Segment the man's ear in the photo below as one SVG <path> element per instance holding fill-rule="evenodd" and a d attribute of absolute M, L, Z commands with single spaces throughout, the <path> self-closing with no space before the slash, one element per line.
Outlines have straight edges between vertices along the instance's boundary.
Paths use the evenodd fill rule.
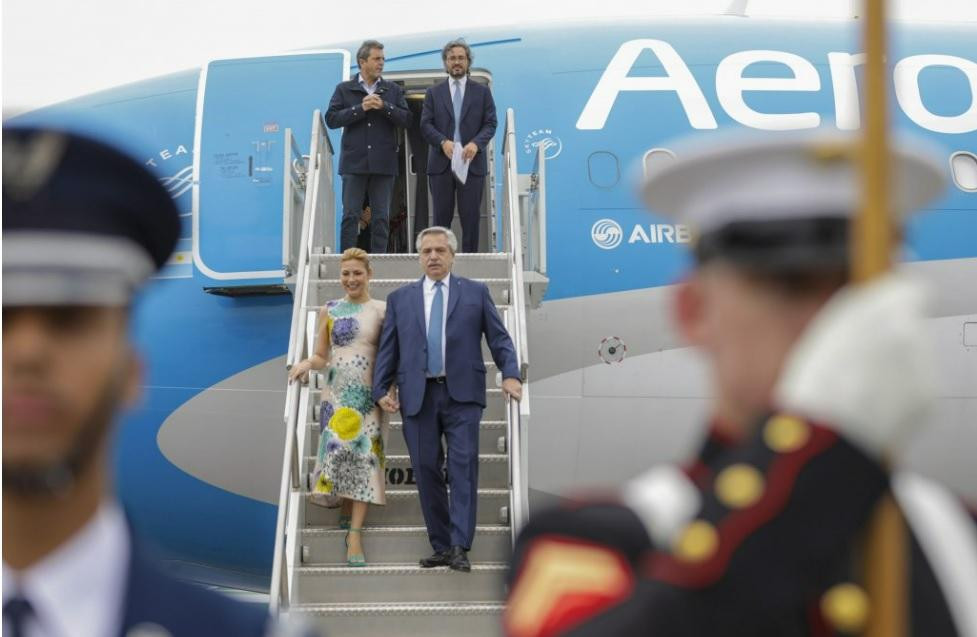
<path fill-rule="evenodd" d="M 689 344 L 695 346 L 702 345 L 704 341 L 704 299 L 701 280 L 693 273 L 674 287 L 672 307 L 673 319 L 684 340 Z"/>

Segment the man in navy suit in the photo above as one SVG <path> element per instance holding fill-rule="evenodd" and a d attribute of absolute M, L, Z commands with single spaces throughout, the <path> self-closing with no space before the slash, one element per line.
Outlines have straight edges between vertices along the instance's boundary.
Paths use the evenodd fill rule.
<path fill-rule="evenodd" d="M 343 213 L 341 227 L 340 251 L 356 246 L 360 218 L 364 199 L 368 196 L 372 212 L 372 226 L 371 248 L 376 253 L 387 252 L 389 232 L 389 210 L 394 178 L 398 173 L 398 128 L 407 128 L 410 123 L 410 113 L 401 87 L 395 83 L 385 81 L 381 76 L 384 64 L 383 44 L 375 40 L 367 40 L 358 48 L 357 59 L 360 71 L 357 77 L 337 85 L 325 116 L 326 125 L 330 128 L 345 127 L 342 138 L 339 172 L 343 181 Z"/>
<path fill-rule="evenodd" d="M 434 225 L 450 228 L 454 213 L 456 198 L 462 227 L 462 252 L 477 252 L 479 244 L 479 214 L 487 171 L 486 148 L 496 131 L 497 123 L 495 103 L 488 88 L 470 80 L 468 74 L 472 59 L 471 48 L 462 40 L 455 40 L 446 44 L 442 51 L 442 59 L 449 78 L 426 91 L 421 118 L 421 132 L 431 148 L 428 157 L 428 172 L 434 211 Z M 461 146 L 463 159 L 469 163 L 467 178 L 464 184 L 457 180 L 451 168 L 451 160 L 457 146 Z"/>
<path fill-rule="evenodd" d="M 521 396 L 521 381 L 514 347 L 485 284 L 450 274 L 458 242 L 451 230 L 433 225 L 418 234 L 417 248 L 425 275 L 418 281 L 398 289 L 389 296 L 374 372 L 373 399 L 389 413 L 401 409 L 405 436 L 417 482 L 424 517 L 434 554 L 419 561 L 423 567 L 448 566 L 457 571 L 471 571 L 466 551 L 470 550 L 475 529 L 477 495 L 479 422 L 486 403 L 485 370 L 480 341 L 485 336 L 495 362 L 503 376 L 502 391 L 517 401 Z M 451 484 L 450 507 L 442 468 L 443 462 L 442 435 L 446 441 L 448 453 L 448 476 Z M 399 390 L 399 400 L 387 395 L 395 379 Z"/>
<path fill-rule="evenodd" d="M 3 234 L 3 634 L 12 637 L 50 635 L 131 636 L 260 636 L 270 634 L 266 607 L 237 602 L 162 574 L 144 555 L 111 491 L 109 456 L 111 423 L 117 409 L 138 399 L 141 365 L 127 338 L 130 304 L 137 287 L 167 261 L 179 237 L 180 223 L 174 203 L 158 180 L 137 162 L 100 143 L 74 135 L 31 128 L 3 128 Z"/>

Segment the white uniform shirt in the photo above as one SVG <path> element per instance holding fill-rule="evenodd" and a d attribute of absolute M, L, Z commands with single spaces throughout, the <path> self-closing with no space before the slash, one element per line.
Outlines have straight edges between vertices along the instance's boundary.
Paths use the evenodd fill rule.
<path fill-rule="evenodd" d="M 446 367 L 446 356 L 445 358 L 446 344 L 445 329 L 448 311 L 448 304 L 451 274 L 449 272 L 442 280 L 443 310 L 441 331 L 442 361 L 443 369 L 441 374 L 445 373 Z M 423 285 L 424 295 L 425 321 L 425 339 L 429 331 L 431 310 L 435 294 L 435 281 L 427 276 L 425 276 Z"/>
<path fill-rule="evenodd" d="M 66 543 L 25 571 L 16 571 L 3 562 L 3 604 L 13 597 L 22 596 L 31 604 L 34 613 L 25 621 L 26 637 L 104 637 L 118 634 L 120 630 L 130 562 L 130 538 L 124 515 L 116 502 L 104 502 L 90 521 Z M 4 634 L 11 629 L 4 623 Z"/>

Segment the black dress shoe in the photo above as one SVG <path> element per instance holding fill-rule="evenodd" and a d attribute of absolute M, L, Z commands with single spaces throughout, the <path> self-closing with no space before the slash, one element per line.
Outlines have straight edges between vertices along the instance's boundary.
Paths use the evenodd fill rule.
<path fill-rule="evenodd" d="M 460 546 L 453 546 L 448 555 L 450 562 L 449 566 L 453 570 L 467 573 L 471 571 L 471 565 L 467 557 L 467 552 Z"/>
<path fill-rule="evenodd" d="M 442 552 L 434 552 L 430 557 L 422 558 L 419 562 L 421 567 L 428 568 L 447 566 L 451 563 L 451 555 L 450 551 L 444 551 Z"/>

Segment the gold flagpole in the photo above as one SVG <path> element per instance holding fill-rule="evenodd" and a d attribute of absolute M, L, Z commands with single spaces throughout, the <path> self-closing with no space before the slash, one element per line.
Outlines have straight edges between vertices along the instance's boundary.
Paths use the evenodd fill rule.
<path fill-rule="evenodd" d="M 854 281 L 862 283 L 889 270 L 892 244 L 894 236 L 889 202 L 888 183 L 888 157 L 886 92 L 888 76 L 885 61 L 885 0 L 866 0 L 864 16 L 866 57 L 864 84 L 865 94 L 864 138 L 860 155 L 862 176 L 861 209 L 855 220 L 852 245 L 852 272 Z"/>
<path fill-rule="evenodd" d="M 865 88 L 864 137 L 860 155 L 862 178 L 861 207 L 853 227 L 851 249 L 852 278 L 858 284 L 879 276 L 889 269 L 895 236 L 889 194 L 889 164 L 886 100 L 889 74 L 886 67 L 885 0 L 865 0 L 864 20 L 866 57 L 864 84 Z M 873 513 L 868 530 L 868 545 L 866 549 L 866 584 L 871 602 L 870 618 L 866 633 L 870 637 L 905 637 L 907 630 L 908 587 L 906 564 L 908 547 L 905 524 L 891 494 L 886 494 Z"/>

